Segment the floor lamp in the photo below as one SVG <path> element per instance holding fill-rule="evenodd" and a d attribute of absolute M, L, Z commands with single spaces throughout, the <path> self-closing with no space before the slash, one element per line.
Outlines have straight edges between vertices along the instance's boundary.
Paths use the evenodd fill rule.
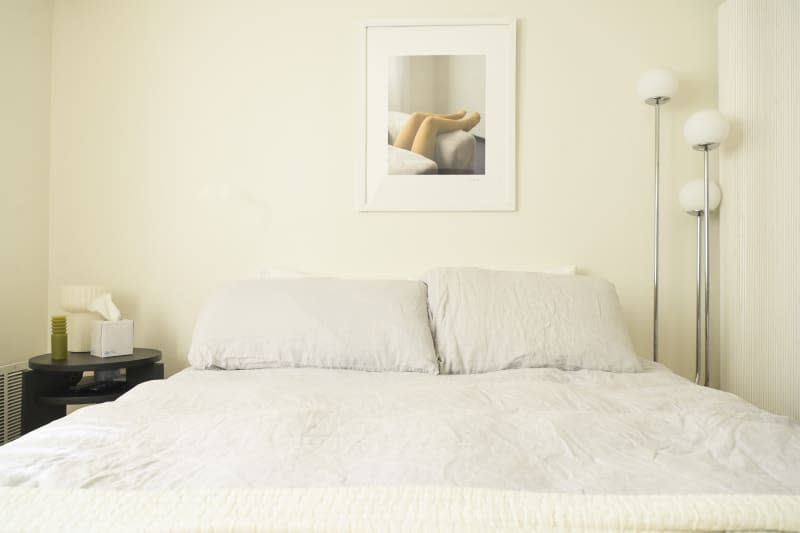
<path fill-rule="evenodd" d="M 714 110 L 704 110 L 695 113 L 689 117 L 684 127 L 684 136 L 688 144 L 695 150 L 702 151 L 704 156 L 703 201 L 703 212 L 706 214 L 710 213 L 710 202 L 709 152 L 717 147 L 727 138 L 729 127 L 727 120 L 718 112 Z M 704 344 L 705 374 L 704 385 L 708 386 L 710 381 L 710 261 L 710 235 L 709 230 L 710 216 L 703 216 L 703 236 L 704 290 L 705 294 L 704 303 Z"/>
<path fill-rule="evenodd" d="M 702 327 L 701 323 L 702 303 L 701 293 L 702 281 L 702 272 L 701 268 L 702 256 L 702 229 L 704 214 L 704 195 L 705 185 L 704 180 L 695 180 L 685 184 L 680 191 L 679 200 L 681 208 L 688 214 L 696 217 L 696 266 L 695 271 L 696 281 L 695 360 L 695 383 L 699 384 L 701 377 L 701 335 Z M 709 208 L 712 213 L 719 205 L 721 198 L 721 192 L 716 182 L 709 182 Z"/>
<path fill-rule="evenodd" d="M 640 77 L 637 88 L 640 98 L 647 104 L 653 106 L 654 110 L 654 208 L 654 262 L 653 285 L 653 360 L 658 362 L 658 310 L 659 304 L 658 300 L 659 274 L 659 212 L 660 148 L 660 107 L 671 99 L 678 87 L 678 83 L 674 75 L 669 69 L 661 68 L 654 68 L 646 71 Z"/>

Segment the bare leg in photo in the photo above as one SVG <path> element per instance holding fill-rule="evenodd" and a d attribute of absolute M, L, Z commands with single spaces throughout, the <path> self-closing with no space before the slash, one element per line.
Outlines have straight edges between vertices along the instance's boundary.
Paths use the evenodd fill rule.
<path fill-rule="evenodd" d="M 398 134 L 392 146 L 407 150 L 411 150 L 418 130 L 421 126 L 426 118 L 435 117 L 449 119 L 461 119 L 466 113 L 464 110 L 459 112 L 450 114 L 437 114 L 422 112 L 416 112 L 412 113 Z"/>
<path fill-rule="evenodd" d="M 423 119 L 422 123 L 419 127 L 411 147 L 411 151 L 433 160 L 435 155 L 436 138 L 439 133 L 445 133 L 458 130 L 468 131 L 480 122 L 480 114 L 476 112 L 467 118 L 457 119 L 453 119 L 437 116 L 430 116 Z"/>

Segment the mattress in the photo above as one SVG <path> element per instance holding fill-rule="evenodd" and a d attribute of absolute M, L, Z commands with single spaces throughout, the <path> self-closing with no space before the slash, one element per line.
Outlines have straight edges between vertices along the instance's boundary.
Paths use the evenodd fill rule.
<path fill-rule="evenodd" d="M 240 371 L 184 370 L 167 380 L 143 383 L 114 402 L 86 407 L 0 448 L 0 486 L 57 489 L 87 488 L 159 491 L 190 489 L 225 490 L 290 488 L 409 487 L 490 489 L 582 495 L 800 494 L 800 422 L 767 413 L 730 394 L 697 386 L 656 364 L 647 363 L 645 372 L 633 374 L 547 369 L 519 369 L 481 374 L 436 376 L 414 373 L 379 373 L 316 369 L 273 369 Z"/>

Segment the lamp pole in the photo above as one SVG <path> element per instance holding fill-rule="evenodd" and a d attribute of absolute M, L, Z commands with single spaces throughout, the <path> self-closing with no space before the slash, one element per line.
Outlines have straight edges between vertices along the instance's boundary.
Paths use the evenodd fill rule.
<path fill-rule="evenodd" d="M 696 267 L 695 271 L 696 277 L 696 313 L 695 354 L 695 364 L 696 370 L 695 383 L 699 385 L 701 377 L 700 369 L 701 365 L 701 308 L 702 304 L 701 293 L 701 250 L 702 234 L 701 230 L 702 223 L 701 218 L 705 218 L 703 211 L 697 211 L 695 215 L 696 219 Z"/>
<path fill-rule="evenodd" d="M 704 334 L 705 376 L 703 385 L 708 386 L 710 382 L 710 290 L 710 234 L 709 227 L 710 223 L 709 196 L 709 148 L 712 145 L 706 144 L 703 151 L 704 157 L 704 214 L 703 218 L 704 236 L 704 268 L 705 290 L 705 300 L 704 317 L 705 321 Z"/>
<path fill-rule="evenodd" d="M 709 283 L 705 284 L 705 306 L 702 294 L 703 290 L 702 284 L 705 270 L 706 280 L 710 271 L 708 239 L 704 236 L 708 230 L 709 217 L 707 213 L 713 212 L 719 205 L 721 198 L 721 192 L 718 185 L 714 182 L 710 181 L 706 167 L 704 179 L 695 180 L 685 184 L 680 191 L 680 201 L 681 207 L 686 213 L 695 217 L 696 234 L 695 297 L 695 383 L 708 385 L 710 373 L 709 374 L 710 353 L 709 348 L 710 330 L 709 326 L 710 308 L 708 304 L 710 300 Z M 702 353 L 705 353 L 705 380 L 701 371 Z M 710 145 L 706 151 L 703 146 L 697 145 L 695 149 L 704 151 L 707 160 Z M 705 307 L 705 328 L 704 329 L 702 315 Z"/>
<path fill-rule="evenodd" d="M 669 101 L 671 97 L 659 96 L 648 98 L 644 102 L 654 107 L 654 213 L 653 236 L 654 245 L 653 250 L 653 334 L 652 339 L 653 361 L 658 361 L 658 330 L 659 308 L 659 271 L 660 259 L 659 255 L 660 235 L 660 113 L 661 105 Z"/>
<path fill-rule="evenodd" d="M 659 202 L 660 178 L 660 97 L 654 105 L 655 119 L 655 134 L 654 197 L 654 249 L 653 262 L 654 266 L 653 281 L 653 360 L 658 362 L 658 313 L 659 303 L 658 299 L 659 293 L 659 223 L 660 217 Z"/>
<path fill-rule="evenodd" d="M 703 344 L 704 350 L 704 377 L 703 384 L 707 387 L 710 383 L 711 364 L 710 341 L 710 317 L 711 295 L 710 286 L 711 282 L 710 265 L 710 188 L 709 165 L 709 152 L 720 145 L 715 142 L 708 142 L 692 146 L 695 150 L 703 152 L 704 161 L 703 194 L 703 267 L 704 289 L 704 325 L 703 332 L 704 340 Z"/>
<path fill-rule="evenodd" d="M 653 361 L 659 361 L 658 341 L 659 337 L 659 273 L 660 259 L 659 255 L 660 213 L 660 118 L 661 106 L 669 101 L 678 89 L 678 82 L 672 71 L 666 68 L 652 68 L 642 73 L 638 81 L 637 90 L 641 99 L 647 104 L 654 107 L 654 215 L 653 236 L 654 240 L 653 249 L 653 335 L 652 339 Z"/>

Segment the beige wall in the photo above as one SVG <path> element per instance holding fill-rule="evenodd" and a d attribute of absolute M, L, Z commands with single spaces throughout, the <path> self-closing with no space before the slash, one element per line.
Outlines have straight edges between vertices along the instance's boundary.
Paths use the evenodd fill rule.
<path fill-rule="evenodd" d="M 50 101 L 50 36 L 52 5 L 49 0 L 0 0 L 0 250 L 0 365 L 24 360 L 47 349 L 48 203 L 49 105 Z"/>
<path fill-rule="evenodd" d="M 683 182 L 699 177 L 701 158 L 683 143 L 681 125 L 694 109 L 716 105 L 716 0 L 531 0 L 459 3 L 462 13 L 443 0 L 317 2 L 313 3 L 205 0 L 58 0 L 54 17 L 50 274 L 51 308 L 59 284 L 88 282 L 112 287 L 122 311 L 136 320 L 136 344 L 163 349 L 170 373 L 184 366 L 196 312 L 212 287 L 270 264 L 351 276 L 413 276 L 434 265 L 475 265 L 521 269 L 574 263 L 617 284 L 636 346 L 642 355 L 650 354 L 652 109 L 638 101 L 634 86 L 641 71 L 653 65 L 671 65 L 681 78 L 682 89 L 663 114 L 663 361 L 686 376 L 693 374 L 693 220 L 677 208 L 677 193 Z M 518 16 L 518 212 L 506 213 L 358 213 L 352 205 L 358 133 L 359 23 L 364 19 L 399 17 L 447 17 Z"/>

